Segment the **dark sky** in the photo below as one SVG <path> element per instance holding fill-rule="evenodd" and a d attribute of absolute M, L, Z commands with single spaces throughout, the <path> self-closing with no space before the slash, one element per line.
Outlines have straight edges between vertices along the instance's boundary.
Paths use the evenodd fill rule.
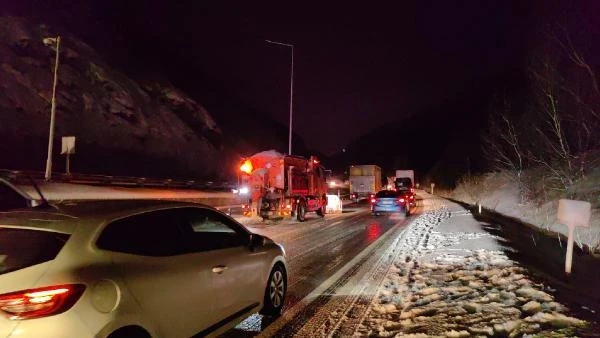
<path fill-rule="evenodd" d="M 196 6 L 175 8 L 165 5 L 160 9 L 148 8 L 144 16 L 151 19 L 139 25 L 146 28 L 155 22 L 152 32 L 160 39 L 165 36 L 175 41 L 173 50 L 163 59 L 168 63 L 173 52 L 186 61 L 198 63 L 206 76 L 217 81 L 250 105 L 268 113 L 287 125 L 288 118 L 290 53 L 288 48 L 268 44 L 263 40 L 268 39 L 294 44 L 294 128 L 305 140 L 308 146 L 330 154 L 338 151 L 350 142 L 376 127 L 392 122 L 469 91 L 481 84 L 489 86 L 491 79 L 522 65 L 531 21 L 531 9 L 526 6 L 511 6 L 506 2 L 458 2 L 454 3 L 417 1 L 415 5 L 368 7 L 343 5 L 312 6 L 287 4 L 240 7 L 225 5 Z M 194 15 L 186 15 L 193 8 Z M 165 17 L 172 19 L 163 24 Z"/>
<path fill-rule="evenodd" d="M 430 107 L 443 107 L 444 103 L 461 101 L 461 106 L 468 106 L 472 93 L 491 96 L 498 88 L 524 85 L 514 82 L 513 74 L 525 71 L 537 26 L 546 16 L 559 15 L 564 8 L 552 7 L 549 1 L 397 1 L 386 4 L 337 2 L 333 4 L 299 1 L 258 2 L 184 1 L 137 1 L 1 0 L 10 2 L 16 11 L 27 16 L 47 17 L 50 11 L 52 19 L 93 41 L 125 68 L 146 72 L 168 73 L 177 85 L 193 92 L 198 83 L 213 83 L 257 110 L 261 111 L 288 125 L 290 52 L 288 48 L 266 44 L 265 39 L 295 44 L 294 93 L 294 129 L 309 146 L 328 154 L 336 153 L 352 141 L 382 125 L 401 122 L 404 117 L 427 112 L 435 124 L 437 114 L 456 114 L 457 119 L 464 118 L 451 109 L 432 111 Z M 598 9 L 591 1 L 586 7 Z"/>

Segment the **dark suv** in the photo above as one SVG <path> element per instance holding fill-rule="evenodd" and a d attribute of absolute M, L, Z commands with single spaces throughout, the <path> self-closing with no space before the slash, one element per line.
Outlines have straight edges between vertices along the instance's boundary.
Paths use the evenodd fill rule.
<path fill-rule="evenodd" d="M 414 193 L 414 189 L 412 180 L 408 177 L 400 177 L 395 179 L 395 185 L 396 191 L 400 194 L 409 202 L 410 206 L 415 206 L 416 204 Z"/>

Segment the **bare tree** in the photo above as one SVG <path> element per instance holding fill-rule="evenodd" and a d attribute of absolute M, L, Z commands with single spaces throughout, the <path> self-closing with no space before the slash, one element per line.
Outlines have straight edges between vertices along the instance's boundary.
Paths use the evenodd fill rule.
<path fill-rule="evenodd" d="M 600 116 L 598 108 L 600 97 L 597 78 L 594 71 L 582 54 L 575 47 L 567 31 L 560 27 L 553 30 L 547 29 L 544 34 L 547 42 L 536 54 L 543 56 L 538 58 L 530 70 L 535 100 L 535 114 L 540 122 L 534 124 L 536 147 L 529 147 L 527 157 L 534 163 L 546 168 L 550 180 L 558 183 L 557 188 L 568 194 L 574 183 L 585 175 L 588 164 L 588 154 L 600 147 L 600 133 L 595 132 L 600 126 Z"/>
<path fill-rule="evenodd" d="M 483 150 L 484 154 L 495 170 L 500 171 L 508 170 L 516 180 L 518 186 L 521 203 L 525 202 L 526 196 L 526 189 L 523 179 L 523 172 L 525 168 L 525 152 L 520 141 L 520 134 L 513 119 L 509 117 L 511 114 L 511 104 L 505 99 L 499 106 L 495 107 L 490 116 L 488 134 L 484 137 Z"/>
<path fill-rule="evenodd" d="M 528 148 L 527 157 L 533 162 L 546 168 L 549 173 L 551 173 L 550 177 L 560 183 L 561 188 L 565 191 L 573 184 L 573 162 L 574 158 L 571 152 L 571 148 L 567 139 L 563 124 L 563 116 L 558 100 L 558 89 L 556 85 L 558 78 L 556 71 L 553 65 L 546 61 L 542 69 L 543 72 L 532 70 L 531 73 L 534 80 L 537 84 L 537 116 L 539 116 L 538 123 L 533 126 L 535 133 L 534 141 L 537 145 L 537 147 L 532 146 Z"/>
<path fill-rule="evenodd" d="M 493 170 L 506 171 L 514 175 L 519 188 L 522 203 L 531 191 L 541 191 L 550 193 L 548 197 L 560 195 L 574 196 L 577 182 L 587 175 L 600 149 L 600 88 L 594 69 L 586 59 L 583 52 L 576 47 L 566 30 L 555 25 L 553 29 L 545 29 L 540 44 L 532 53 L 533 57 L 529 71 L 531 98 L 515 112 L 507 98 L 495 101 L 490 110 L 489 127 L 483 138 L 483 151 Z"/>
<path fill-rule="evenodd" d="M 600 92 L 596 73 L 582 52 L 577 49 L 566 29 L 559 26 L 554 31 L 547 34 L 552 41 L 559 47 L 570 66 L 559 88 L 567 98 L 568 112 L 565 117 L 571 126 L 570 131 L 576 159 L 581 176 L 585 175 L 585 169 L 589 161 L 587 157 L 591 151 L 600 148 L 600 133 L 596 132 L 600 129 Z"/>

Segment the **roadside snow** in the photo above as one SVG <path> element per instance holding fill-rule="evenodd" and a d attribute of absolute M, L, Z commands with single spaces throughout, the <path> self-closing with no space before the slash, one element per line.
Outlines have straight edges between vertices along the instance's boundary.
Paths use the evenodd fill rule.
<path fill-rule="evenodd" d="M 527 271 L 510 260 L 504 253 L 501 246 L 495 238 L 482 230 L 480 225 L 458 205 L 429 196 L 424 203 L 431 209 L 415 220 L 409 227 L 398 245 L 400 252 L 375 295 L 364 319 L 353 336 L 410 337 L 438 336 L 443 337 L 497 336 L 520 336 L 532 334 L 562 336 L 571 336 L 577 328 L 585 325 L 584 321 L 564 315 L 567 309 L 555 301 L 553 296 L 545 291 L 544 285 L 539 285 L 527 278 Z M 473 231 L 465 232 L 470 227 Z"/>
<path fill-rule="evenodd" d="M 559 223 L 556 216 L 558 204 L 558 200 L 551 200 L 539 205 L 532 201 L 520 201 L 518 187 L 514 179 L 504 173 L 486 174 L 478 185 L 463 183 L 459 184 L 456 189 L 449 194 L 453 199 L 472 204 L 480 204 L 485 208 L 507 216 L 512 217 L 546 230 L 562 234 L 566 236 L 569 229 L 564 225 Z M 600 209 L 593 207 L 590 226 L 586 228 L 579 227 L 575 228 L 575 241 L 581 247 L 586 244 L 591 250 L 600 250 Z"/>

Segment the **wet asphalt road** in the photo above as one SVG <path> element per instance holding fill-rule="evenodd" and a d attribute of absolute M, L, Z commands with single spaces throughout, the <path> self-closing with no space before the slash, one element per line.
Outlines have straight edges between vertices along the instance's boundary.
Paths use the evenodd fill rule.
<path fill-rule="evenodd" d="M 327 215 L 324 219 L 314 214 L 308 214 L 305 222 L 301 222 L 287 220 L 247 226 L 253 231 L 271 238 L 284 246 L 287 255 L 288 269 L 288 290 L 285 303 L 285 308 L 289 309 L 305 297 L 347 263 L 396 225 L 404 228 L 418 212 L 419 208 L 414 209 L 412 217 L 406 218 L 396 215 L 391 215 L 374 217 L 370 214 L 367 203 L 363 202 L 346 207 L 343 214 Z M 266 319 L 256 313 L 235 328 L 226 333 L 221 337 L 251 337 L 259 333 L 271 323 Z"/>

